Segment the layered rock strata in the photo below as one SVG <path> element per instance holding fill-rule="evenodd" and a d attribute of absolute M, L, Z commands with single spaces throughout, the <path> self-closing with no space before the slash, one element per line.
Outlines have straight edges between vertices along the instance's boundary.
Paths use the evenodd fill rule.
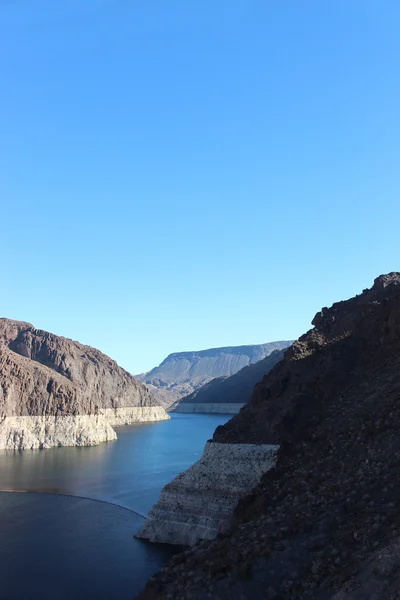
<path fill-rule="evenodd" d="M 400 515 L 398 509 L 400 483 L 400 273 L 391 273 L 376 279 L 372 288 L 349 300 L 321 310 L 313 320 L 314 328 L 298 340 L 279 363 L 255 389 L 249 405 L 224 426 L 217 429 L 213 439 L 219 444 L 248 443 L 280 443 L 275 467 L 264 474 L 252 492 L 239 501 L 228 529 L 211 541 L 204 541 L 178 555 L 151 580 L 139 598 L 143 600 L 162 600 L 178 597 L 183 600 L 208 598 L 298 600 L 360 599 L 393 600 L 400 594 L 400 570 L 398 556 L 400 533 Z"/>
<path fill-rule="evenodd" d="M 114 361 L 99 351 L 88 346 L 36 329 L 31 324 L 0 318 L 0 449 L 16 449 L 41 448 L 64 445 L 91 445 L 115 439 L 116 435 L 111 426 L 165 419 L 169 418 L 147 389 Z"/>
<path fill-rule="evenodd" d="M 163 407 L 159 406 L 145 406 L 141 407 L 109 408 L 99 410 L 100 414 L 104 415 L 107 421 L 111 426 L 115 427 L 127 425 L 131 425 L 137 423 L 142 423 L 165 420 L 169 418 Z"/>
<path fill-rule="evenodd" d="M 78 415 L 74 416 L 36 416 L 6 417 L 0 424 L 0 449 L 11 450 L 43 449 L 58 446 L 91 446 L 107 441 L 115 440 L 117 436 L 107 419 L 101 415 Z"/>
<path fill-rule="evenodd" d="M 194 465 L 178 476 L 162 490 L 159 501 L 151 510 L 142 528 L 136 536 L 150 541 L 182 545 L 192 545 L 200 539 L 212 539 L 228 525 L 239 499 L 251 490 L 260 480 L 263 474 L 274 466 L 278 446 L 239 444 L 222 444 L 207 442 L 202 457 Z"/>

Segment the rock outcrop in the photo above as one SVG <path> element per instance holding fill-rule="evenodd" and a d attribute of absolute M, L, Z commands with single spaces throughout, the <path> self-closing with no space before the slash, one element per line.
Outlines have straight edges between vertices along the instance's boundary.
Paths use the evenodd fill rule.
<path fill-rule="evenodd" d="M 117 438 L 112 426 L 144 421 L 166 419 L 167 415 L 147 389 L 114 361 L 94 348 L 36 329 L 30 324 L 2 318 L 0 322 L 0 448 L 12 449 L 43 448 L 58 445 L 91 445 Z"/>
<path fill-rule="evenodd" d="M 150 541 L 182 545 L 192 545 L 200 539 L 212 539 L 227 526 L 239 499 L 254 488 L 264 473 L 274 465 L 278 446 L 241 444 L 222 444 L 207 442 L 202 457 L 194 465 L 178 476 L 162 490 L 160 499 L 150 512 L 141 530 L 136 536 Z"/>
<path fill-rule="evenodd" d="M 143 527 L 136 536 L 150 541 L 181 545 L 194 544 L 201 539 L 211 539 L 225 529 L 240 498 L 253 489 L 265 472 L 273 467 L 278 446 L 266 444 L 248 444 L 212 443 L 208 442 L 200 460 L 163 489 L 160 499 L 150 512 Z M 283 358 L 284 350 L 276 350 L 263 360 L 244 368 L 231 377 L 214 379 L 199 390 L 181 400 L 172 409 L 177 412 L 237 414 L 244 405 L 240 400 L 247 400 L 253 386 Z"/>
<path fill-rule="evenodd" d="M 397 509 L 400 489 L 400 273 L 392 273 L 377 278 L 372 288 L 349 300 L 321 310 L 313 320 L 314 328 L 298 340 L 287 352 L 283 360 L 256 386 L 249 405 L 224 426 L 217 428 L 213 438 L 215 444 L 280 444 L 275 467 L 265 472 L 251 493 L 239 501 L 228 530 L 211 541 L 205 540 L 174 558 L 147 586 L 139 596 L 141 600 L 174 598 L 255 598 L 327 600 L 358 599 L 394 600 L 400 593 L 400 563 L 397 557 L 400 537 L 400 517 Z"/>
<path fill-rule="evenodd" d="M 276 350 L 283 350 L 292 343 L 288 341 L 278 341 L 264 344 L 244 346 L 215 348 L 201 351 L 172 353 L 157 367 L 148 372 L 137 376 L 138 379 L 147 385 L 158 401 L 169 406 L 181 398 L 193 393 L 213 379 L 219 377 L 228 377 L 236 373 L 246 366 L 260 361 Z"/>
<path fill-rule="evenodd" d="M 255 385 L 283 358 L 284 350 L 274 350 L 271 354 L 262 360 L 245 367 L 232 376 L 215 378 L 190 395 L 184 397 L 170 408 L 170 411 L 185 413 L 214 413 L 237 414 L 242 406 L 248 402 Z"/>

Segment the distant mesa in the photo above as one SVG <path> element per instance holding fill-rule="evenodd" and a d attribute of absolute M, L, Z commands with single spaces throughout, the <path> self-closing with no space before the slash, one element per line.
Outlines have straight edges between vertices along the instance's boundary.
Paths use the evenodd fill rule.
<path fill-rule="evenodd" d="M 262 360 L 247 366 L 229 377 L 220 377 L 212 380 L 191 394 L 184 397 L 170 407 L 170 411 L 185 413 L 210 413 L 237 414 L 242 407 L 248 403 L 255 385 L 260 382 L 263 378 L 283 357 L 286 349 L 274 350 L 272 353 Z"/>
<path fill-rule="evenodd" d="M 215 348 L 200 351 L 182 352 L 170 354 L 159 366 L 146 373 L 136 376 L 140 381 L 144 382 L 160 403 L 167 407 L 172 405 L 182 398 L 187 398 L 215 378 L 228 377 L 240 372 L 243 368 L 258 362 L 269 356 L 273 351 L 280 351 L 288 347 L 293 342 L 289 341 L 277 341 L 258 345 L 250 345 Z M 245 385 L 243 392 L 246 396 L 246 401 L 249 394 Z M 248 374 L 246 373 L 243 378 L 246 379 Z M 237 403 L 238 398 L 232 402 Z M 228 399 L 224 402 L 229 403 Z"/>
<path fill-rule="evenodd" d="M 0 449 L 10 449 L 47 448 L 53 446 L 82 446 L 93 445 L 117 438 L 113 426 L 122 425 L 145 421 L 156 421 L 170 418 L 147 388 L 110 358 L 92 347 L 35 328 L 29 323 L 0 318 Z"/>

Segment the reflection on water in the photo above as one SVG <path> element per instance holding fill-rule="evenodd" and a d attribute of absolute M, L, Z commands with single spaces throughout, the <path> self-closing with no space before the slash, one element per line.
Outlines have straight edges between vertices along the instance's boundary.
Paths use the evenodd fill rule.
<path fill-rule="evenodd" d="M 17 452 L 0 451 L 0 489 L 28 490 L 81 496 L 103 500 L 125 506 L 145 515 L 158 498 L 161 488 L 180 472 L 195 462 L 201 454 L 205 443 L 212 435 L 215 428 L 228 420 L 230 416 L 218 415 L 198 415 L 172 414 L 171 420 L 148 424 L 141 424 L 117 429 L 118 440 L 91 447 L 77 448 L 77 447 Z"/>

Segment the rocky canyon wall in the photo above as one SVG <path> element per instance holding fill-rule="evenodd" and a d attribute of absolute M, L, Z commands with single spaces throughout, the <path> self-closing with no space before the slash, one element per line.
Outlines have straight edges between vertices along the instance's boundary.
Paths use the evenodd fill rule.
<path fill-rule="evenodd" d="M 261 598 L 306 600 L 372 598 L 388 600 L 399 597 L 398 551 L 400 524 L 398 507 L 400 462 L 400 273 L 390 273 L 376 278 L 373 287 L 350 299 L 322 309 L 313 319 L 313 327 L 287 351 L 284 358 L 255 388 L 248 405 L 214 433 L 213 440 L 218 446 L 280 444 L 275 467 L 265 472 L 250 493 L 240 499 L 224 534 L 199 543 L 174 557 L 171 562 L 152 578 L 139 596 L 140 600 L 165 600 L 176 597 L 186 600 L 193 598 Z M 203 490 L 213 481 L 204 473 Z M 227 451 L 227 461 L 236 462 L 235 454 Z"/>
<path fill-rule="evenodd" d="M 239 499 L 256 486 L 263 474 L 274 466 L 278 447 L 273 445 L 223 444 L 207 442 L 202 456 L 194 465 L 178 476 L 162 490 L 158 503 L 153 507 L 137 537 L 151 541 L 182 545 L 193 545 L 200 539 L 212 539 L 228 525 Z"/>
<path fill-rule="evenodd" d="M 140 422 L 158 421 L 170 418 L 166 412 L 155 400 L 146 387 L 104 354 L 88 346 L 36 329 L 31 324 L 0 318 L 0 449 L 12 449 L 43 448 L 68 445 L 92 445 L 117 438 L 112 427 Z"/>

